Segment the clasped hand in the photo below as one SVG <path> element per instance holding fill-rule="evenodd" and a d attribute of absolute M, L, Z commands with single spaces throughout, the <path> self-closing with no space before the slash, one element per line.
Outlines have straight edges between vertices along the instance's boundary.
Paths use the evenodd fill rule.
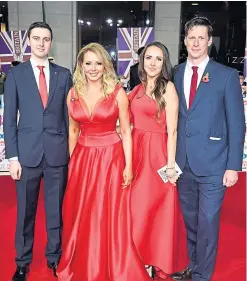
<path fill-rule="evenodd" d="M 123 177 L 124 181 L 122 185 L 123 187 L 123 189 L 129 186 L 132 181 L 133 177 L 133 175 L 132 168 L 126 167 L 125 168 L 123 172 Z"/>
<path fill-rule="evenodd" d="M 166 174 L 169 182 L 173 184 L 174 186 L 176 185 L 176 181 L 177 181 L 179 177 L 177 171 L 176 173 L 175 167 L 174 169 L 170 169 L 166 171 Z"/>

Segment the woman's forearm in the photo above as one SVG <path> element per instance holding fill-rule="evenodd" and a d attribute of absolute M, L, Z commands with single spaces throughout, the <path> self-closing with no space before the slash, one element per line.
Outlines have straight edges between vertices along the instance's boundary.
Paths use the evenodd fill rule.
<path fill-rule="evenodd" d="M 168 159 L 167 163 L 167 167 L 171 168 L 175 167 L 175 161 L 176 151 L 177 135 L 177 131 L 173 131 L 175 132 L 168 133 L 167 149 Z"/>
<path fill-rule="evenodd" d="M 126 166 L 132 169 L 132 141 L 131 130 L 129 130 L 125 132 L 122 132 L 122 139 L 124 154 L 125 156 Z"/>
<path fill-rule="evenodd" d="M 74 150 L 78 139 L 79 133 L 80 132 L 72 132 L 74 133 L 70 133 L 69 136 L 69 152 L 70 156 L 71 156 Z"/>

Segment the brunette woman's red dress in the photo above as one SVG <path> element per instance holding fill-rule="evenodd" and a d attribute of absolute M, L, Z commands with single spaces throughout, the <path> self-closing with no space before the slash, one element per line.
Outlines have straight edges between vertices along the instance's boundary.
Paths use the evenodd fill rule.
<path fill-rule="evenodd" d="M 186 233 L 182 214 L 179 207 L 177 187 L 169 183 L 164 183 L 156 171 L 167 164 L 167 134 L 166 113 L 164 109 L 158 119 L 157 112 L 158 109 L 156 101 L 146 95 L 143 87 L 140 83 L 129 95 L 131 119 L 133 124 L 133 130 L 132 134 L 133 140 L 133 168 L 135 179 L 132 185 L 131 206 L 133 229 L 133 237 L 137 250 L 145 265 L 153 265 L 156 269 L 159 276 L 164 278 L 169 274 L 185 268 L 188 262 L 186 240 Z"/>
<path fill-rule="evenodd" d="M 82 98 L 78 99 L 73 96 L 73 90 L 71 91 L 70 114 L 73 119 L 80 123 L 81 133 L 69 163 L 69 177 L 64 200 L 63 211 L 62 256 L 57 271 L 59 281 L 151 281 L 133 243 L 130 215 L 130 188 L 122 189 L 123 173 L 125 162 L 122 143 L 116 131 L 116 123 L 119 116 L 119 112 L 116 100 L 116 96 L 120 87 L 118 85 L 114 92 L 107 98 L 101 100 L 95 105 L 93 112 L 89 112 L 88 108 Z"/>

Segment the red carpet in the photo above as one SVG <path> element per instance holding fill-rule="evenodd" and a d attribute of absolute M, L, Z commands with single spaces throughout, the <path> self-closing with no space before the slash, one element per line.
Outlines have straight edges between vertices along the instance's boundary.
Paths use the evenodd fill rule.
<path fill-rule="evenodd" d="M 222 212 L 221 221 L 220 238 L 217 262 L 214 275 L 212 281 L 245 281 L 246 279 L 246 216 L 246 174 L 241 172 L 238 184 L 233 188 L 229 188 L 226 194 Z M 10 281 L 15 269 L 14 256 L 15 258 L 14 240 L 16 217 L 16 203 L 14 182 L 7 176 L 0 176 L 0 219 L 1 225 L 0 236 L 1 246 L 0 251 L 1 281 Z M 43 191 L 40 194 L 40 202 L 37 213 L 33 262 L 30 268 L 30 273 L 28 281 L 53 281 L 57 280 L 46 267 L 46 261 L 44 256 L 46 239 L 45 228 L 45 222 L 43 200 Z"/>

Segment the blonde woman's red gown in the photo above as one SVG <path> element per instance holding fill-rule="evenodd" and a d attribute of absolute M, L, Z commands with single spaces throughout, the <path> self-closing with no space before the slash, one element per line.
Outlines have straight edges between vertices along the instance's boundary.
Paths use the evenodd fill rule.
<path fill-rule="evenodd" d="M 72 96 L 69 108 L 71 117 L 79 123 L 81 128 L 81 133 L 69 163 L 69 177 L 63 206 L 62 256 L 57 271 L 59 281 L 151 281 L 136 250 L 131 235 L 130 206 L 130 188 L 122 190 L 123 172 L 125 165 L 125 161 L 122 143 L 116 131 L 116 123 L 119 116 L 119 112 L 116 100 L 116 96 L 120 87 L 118 85 L 115 90 L 108 98 L 102 99 L 97 103 L 91 114 L 82 98 L 78 99 L 74 98 L 72 89 Z"/>
<path fill-rule="evenodd" d="M 130 112 L 133 125 L 132 137 L 133 139 L 133 169 L 135 179 L 132 185 L 131 208 L 133 228 L 133 237 L 137 250 L 145 265 L 153 265 L 157 271 L 157 275 L 164 278 L 169 274 L 185 268 L 188 262 L 186 240 L 186 234 L 182 214 L 179 207 L 177 187 L 169 183 L 164 183 L 156 171 L 167 164 L 167 133 L 166 116 L 165 109 L 161 114 L 157 121 L 157 111 L 158 109 L 156 101 L 147 96 L 141 84 L 134 88 L 132 92 L 128 95 L 130 102 Z"/>

